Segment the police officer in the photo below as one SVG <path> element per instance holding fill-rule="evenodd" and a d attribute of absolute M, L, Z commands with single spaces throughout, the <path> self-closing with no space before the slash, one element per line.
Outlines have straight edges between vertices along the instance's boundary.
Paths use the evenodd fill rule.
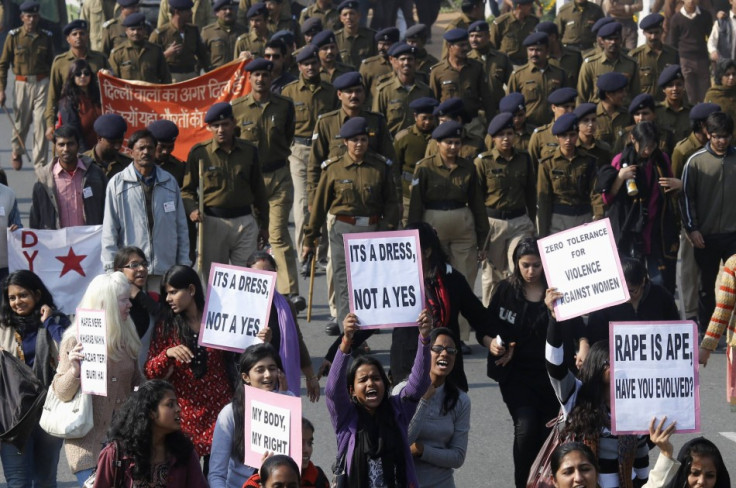
<path fill-rule="evenodd" d="M 657 82 L 660 75 L 667 66 L 679 64 L 679 56 L 676 49 L 662 42 L 664 17 L 658 13 L 653 13 L 645 17 L 640 21 L 639 26 L 643 31 L 646 39 L 646 43 L 630 51 L 629 55 L 638 63 L 641 91 L 654 96 L 656 101 L 663 101 L 663 92 L 659 88 Z"/>
<path fill-rule="evenodd" d="M 319 17 L 311 17 L 304 22 L 301 26 L 302 34 L 305 44 L 310 44 L 314 36 L 323 30 L 323 24 Z M 294 54 L 295 56 L 298 52 L 297 50 Z"/>
<path fill-rule="evenodd" d="M 528 152 L 530 139 L 534 131 L 534 127 L 526 122 L 526 108 L 524 98 L 522 94 L 517 92 L 512 92 L 502 98 L 499 104 L 499 112 L 502 113 L 506 112 L 512 114 L 513 127 L 515 135 L 513 139 L 513 146 L 516 151 L 524 152 Z M 491 134 L 487 134 L 485 138 L 485 147 L 489 152 L 493 147 L 493 138 Z"/>
<path fill-rule="evenodd" d="M 484 199 L 490 232 L 485 249 L 486 259 L 482 265 L 482 292 L 484 306 L 488 305 L 498 283 L 513 271 L 513 253 L 519 241 L 534 234 L 535 230 L 533 222 L 536 215 L 536 173 L 529 155 L 525 152 L 516 151 L 514 144 L 515 134 L 513 115 L 508 112 L 503 112 L 493 118 L 488 128 L 488 133 L 493 139 L 493 149 L 479 155 L 474 161 L 478 179 Z"/>
<path fill-rule="evenodd" d="M 547 97 L 547 101 L 550 105 L 554 121 L 536 128 L 529 141 L 529 147 L 528 151 L 536 168 L 541 161 L 556 151 L 558 147 L 558 143 L 557 139 L 552 132 L 553 122 L 564 114 L 573 112 L 575 108 L 575 102 L 577 95 L 575 88 L 565 87 L 554 91 Z"/>
<path fill-rule="evenodd" d="M 314 240 L 320 236 L 322 227 L 330 213 L 335 221 L 329 227 L 330 259 L 334 272 L 333 278 L 338 310 L 337 320 L 340 324 L 349 311 L 349 304 L 343 235 L 349 233 L 396 229 L 399 221 L 397 194 L 392 177 L 384 157 L 369 149 L 369 123 L 364 117 L 353 117 L 340 128 L 339 137 L 347 146 L 342 155 L 327 160 L 314 197 L 309 223 L 306 229 L 302 256 L 305 260 L 308 254 L 314 252 Z"/>
<path fill-rule="evenodd" d="M 12 167 L 18 171 L 22 166 L 22 154 L 21 141 L 25 142 L 32 121 L 34 137 L 32 156 L 34 167 L 45 164 L 48 151 L 48 141 L 45 136 L 44 114 L 49 83 L 49 76 L 53 59 L 52 32 L 38 28 L 40 20 L 40 4 L 32 0 L 27 0 L 20 5 L 22 26 L 12 30 L 7 35 L 0 60 L 0 106 L 5 106 L 6 98 L 5 90 L 8 78 L 8 70 L 11 65 L 15 76 L 13 123 L 19 134 L 14 131 L 11 139 L 12 151 Z"/>
<path fill-rule="evenodd" d="M 234 51 L 235 43 L 238 37 L 246 32 L 246 27 L 236 21 L 236 17 L 237 3 L 233 0 L 218 0 L 214 3 L 213 7 L 217 20 L 213 23 L 206 26 L 202 29 L 201 37 L 207 51 L 207 60 L 205 68 L 211 70 L 226 64 L 234 59 Z"/>
<path fill-rule="evenodd" d="M 334 82 L 339 76 L 354 71 L 351 67 L 339 61 L 339 53 L 336 41 L 335 34 L 329 30 L 325 30 L 315 35 L 310 42 L 318 48 L 318 55 L 320 62 L 320 75 L 323 81 L 330 83 Z"/>
<path fill-rule="evenodd" d="M 432 133 L 432 138 L 438 142 L 438 151 L 417 163 L 412 182 L 408 223 L 425 221 L 435 228 L 441 244 L 449 259 L 450 264 L 463 274 L 469 283 L 474 283 L 477 275 L 477 263 L 485 258 L 484 250 L 480 247 L 485 242 L 489 229 L 483 201 L 483 195 L 472 160 L 459 156 L 463 127 L 461 123 L 454 121 L 447 121 L 439 125 Z M 468 342 L 470 329 L 467 324 L 460 323 L 460 341 Z"/>
<path fill-rule="evenodd" d="M 547 34 L 549 39 L 548 49 L 549 48 L 548 58 L 551 65 L 561 68 L 566 73 L 566 86 L 576 87 L 578 75 L 582 62 L 582 58 L 580 52 L 561 44 L 557 25 L 552 22 L 545 21 L 538 24 L 535 29 L 536 32 L 543 32 Z"/>
<path fill-rule="evenodd" d="M 523 40 L 532 33 L 535 27 L 539 22 L 538 18 L 532 14 L 533 4 L 533 0 L 513 0 L 513 10 L 496 18 L 491 25 L 491 42 L 496 49 L 508 55 L 514 65 L 520 66 L 527 62 L 527 54 L 522 45 Z"/>
<path fill-rule="evenodd" d="M 83 154 L 88 157 L 104 171 L 108 180 L 113 176 L 125 169 L 132 160 L 131 158 L 125 155 L 120 152 L 127 128 L 127 123 L 119 114 L 104 114 L 97 118 L 92 126 L 97 136 L 97 142 L 93 148 Z"/>
<path fill-rule="evenodd" d="M 298 297 L 299 288 L 296 261 L 297 257 L 288 227 L 288 219 L 293 203 L 294 188 L 289 168 L 288 159 L 295 129 L 295 115 L 294 104 L 290 99 L 271 92 L 271 81 L 273 62 L 260 58 L 256 58 L 246 65 L 246 71 L 250 73 L 251 92 L 245 96 L 234 100 L 232 104 L 233 116 L 241 131 L 241 138 L 252 143 L 258 150 L 258 157 L 265 184 L 269 207 L 269 241 L 274 259 L 280 272 L 277 278 L 277 288 L 279 292 L 293 301 L 299 312 L 307 307 L 303 297 Z"/>
<path fill-rule="evenodd" d="M 595 22 L 590 30 L 594 38 L 594 42 L 592 47 L 588 49 L 583 50 L 581 53 L 583 60 L 595 54 L 603 52 L 603 39 L 597 35 L 600 28 L 607 24 L 614 22 L 616 20 L 611 17 L 606 16 L 599 19 Z M 621 49 L 626 52 L 625 48 Z"/>
<path fill-rule="evenodd" d="M 603 51 L 586 58 L 583 63 L 577 85 L 580 103 L 587 102 L 597 102 L 595 83 L 602 74 L 615 71 L 624 74 L 629 82 L 628 86 L 629 100 L 641 92 L 640 87 L 638 66 L 635 60 L 621 52 L 621 24 L 617 22 L 611 22 L 600 28 L 597 36 L 603 39 Z"/>
<path fill-rule="evenodd" d="M 618 138 L 624 134 L 625 130 L 629 123 L 629 116 L 622 106 L 627 95 L 628 78 L 624 74 L 616 72 L 603 73 L 596 82 L 598 90 L 597 97 L 600 101 L 597 104 L 596 112 L 598 129 L 595 137 L 601 140 L 612 146 Z"/>
<path fill-rule="evenodd" d="M 392 73 L 392 66 L 388 58 L 388 52 L 391 47 L 399 41 L 399 30 L 395 27 L 391 27 L 380 30 L 374 36 L 376 43 L 378 54 L 362 60 L 359 71 L 363 77 L 367 95 L 367 100 L 369 105 L 375 95 L 377 86 L 387 75 Z"/>
<path fill-rule="evenodd" d="M 449 121 L 455 121 L 464 126 L 461 135 L 461 146 L 459 152 L 459 156 L 471 161 L 479 154 L 485 151 L 484 140 L 468 130 L 467 125 L 469 119 L 463 105 L 462 99 L 458 98 L 451 98 L 442 102 L 434 109 L 433 114 L 438 120 L 438 124 L 442 124 Z M 437 153 L 438 149 L 438 142 L 433 138 L 428 143 L 425 153 L 425 157 L 431 156 Z"/>
<path fill-rule="evenodd" d="M 250 143 L 235 137 L 236 126 L 231 105 L 225 102 L 218 102 L 208 109 L 205 115 L 205 122 L 214 136 L 211 140 L 193 145 L 189 153 L 182 191 L 182 199 L 190 220 L 204 226 L 202 230 L 205 236 L 203 248 L 199 251 L 202 255 L 203 268 L 201 272 L 206 280 L 212 262 L 229 263 L 239 266 L 245 266 L 247 258 L 256 250 L 259 240 L 264 243 L 268 237 L 269 210 L 266 190 L 258 159 L 258 150 Z M 200 159 L 204 162 L 203 195 L 198 195 Z M 199 198 L 204 200 L 204 216 L 199 213 Z"/>
<path fill-rule="evenodd" d="M 447 32 L 442 36 L 448 43 L 448 55 L 444 60 L 432 67 L 430 74 L 430 87 L 435 97 L 441 101 L 456 97 L 462 98 L 467 115 L 472 119 L 471 126 L 467 129 L 481 138 L 485 130 L 485 117 L 490 116 L 496 112 L 499 100 L 493 98 L 482 63 L 467 57 L 470 50 L 468 31 L 461 29 L 453 29 Z"/>
<path fill-rule="evenodd" d="M 123 21 L 123 25 L 126 29 L 127 40 L 112 50 L 109 60 L 110 65 L 116 75 L 123 79 L 144 81 L 152 83 L 164 84 L 171 83 L 172 79 L 164 53 L 161 47 L 146 40 L 145 14 L 138 12 L 128 15 Z"/>
<path fill-rule="evenodd" d="M 467 57 L 480 61 L 483 65 L 488 79 L 488 83 L 494 98 L 500 100 L 505 94 L 504 87 L 508 82 L 513 69 L 513 64 L 507 55 L 493 48 L 490 41 L 490 28 L 488 23 L 484 20 L 480 20 L 472 23 L 468 28 L 469 42 L 471 50 Z"/>
<path fill-rule="evenodd" d="M 421 23 L 419 23 L 407 28 L 404 34 L 404 39 L 406 43 L 416 48 L 417 52 L 416 56 L 417 60 L 417 71 L 424 74 L 428 80 L 431 67 L 438 63 L 439 60 L 427 52 L 425 46 L 428 34 L 428 29 L 426 25 Z"/>
<path fill-rule="evenodd" d="M 196 25 L 191 24 L 193 2 L 189 0 L 169 0 L 171 12 L 171 21 L 154 30 L 149 39 L 151 43 L 159 45 L 163 51 L 174 83 L 188 80 L 198 76 L 201 69 L 206 69 L 209 62 L 208 54 L 200 36 L 199 29 Z"/>
<path fill-rule="evenodd" d="M 103 24 L 114 17 L 116 2 L 115 0 L 88 0 L 83 2 L 80 14 L 80 19 L 85 20 L 88 26 L 90 49 L 99 52 L 103 52 Z"/>
<path fill-rule="evenodd" d="M 657 106 L 655 111 L 658 123 L 662 129 L 673 133 L 674 141 L 679 141 L 687 137 L 691 131 L 691 127 L 689 115 L 692 105 L 686 101 L 684 78 L 679 64 L 674 64 L 665 68 L 660 75 L 658 81 L 658 86 L 664 94 L 664 101 Z"/>
<path fill-rule="evenodd" d="M 360 19 L 361 17 L 358 0 L 343 0 L 337 7 L 343 27 L 335 32 L 336 41 L 342 62 L 356 69 L 360 66 L 362 61 L 378 53 L 373 38 L 375 33 L 370 29 L 360 26 Z"/>
<path fill-rule="evenodd" d="M 610 164 L 613 155 L 611 146 L 602 140 L 596 137 L 598 128 L 597 105 L 589 102 L 586 102 L 575 108 L 574 112 L 578 120 L 579 128 L 577 146 L 583 149 L 596 158 L 599 166 Z"/>
<path fill-rule="evenodd" d="M 531 34 L 524 40 L 523 44 L 526 49 L 529 62 L 518 68 L 512 73 L 508 85 L 509 92 L 519 92 L 524 96 L 527 113 L 527 120 L 533 125 L 538 126 L 551 122 L 552 115 L 547 105 L 547 101 L 549 94 L 565 85 L 566 81 L 566 73 L 560 68 L 549 64 L 548 57 L 548 46 L 549 40 L 547 34 L 542 32 L 536 32 Z"/>
<path fill-rule="evenodd" d="M 51 69 L 48 98 L 46 105 L 45 117 L 46 125 L 46 139 L 52 140 L 57 110 L 57 102 L 60 96 L 63 86 L 67 79 L 71 65 L 77 59 L 85 59 L 95 73 L 102 69 L 110 69 L 107 58 L 101 53 L 89 49 L 89 36 L 87 20 L 76 19 L 64 26 L 63 33 L 70 46 L 68 51 L 55 57 Z"/>
<path fill-rule="evenodd" d="M 453 18 L 448 23 L 445 29 L 445 32 L 457 28 L 464 29 L 469 31 L 472 24 L 478 21 L 484 20 L 485 16 L 485 0 L 462 0 L 460 15 Z M 442 47 L 441 57 L 442 59 L 446 58 L 448 46 L 445 40 Z"/>
<path fill-rule="evenodd" d="M 651 122 L 657 126 L 659 137 L 659 147 L 661 151 L 669 155 L 674 148 L 675 142 L 672 133 L 665 130 L 657 123 L 655 109 L 656 103 L 651 95 L 647 93 L 641 93 L 633 99 L 629 107 L 629 113 L 633 121 L 633 125 L 627 127 L 623 136 L 618 138 L 613 147 L 613 154 L 621 153 L 628 142 L 633 142 L 631 132 L 636 125 L 642 122 Z"/>
<path fill-rule="evenodd" d="M 294 187 L 294 219 L 297 249 L 301 249 L 303 245 L 303 232 L 308 210 L 307 187 L 307 168 L 312 142 L 312 137 L 318 117 L 338 108 L 336 91 L 333 86 L 320 78 L 318 48 L 313 45 L 307 45 L 295 56 L 300 72 L 299 79 L 285 86 L 281 94 L 293 101 L 295 109 L 295 131 L 289 159 L 290 163 L 290 169 Z"/>
<path fill-rule="evenodd" d="M 388 54 L 393 70 L 390 77 L 386 78 L 378 87 L 376 95 L 373 100 L 373 111 L 386 115 L 389 132 L 394 135 L 399 131 L 412 125 L 414 121 L 410 107 L 411 101 L 424 97 L 431 97 L 432 93 L 428 85 L 416 78 L 415 48 L 405 43 L 397 43 L 390 48 Z"/>
<path fill-rule="evenodd" d="M 573 112 L 561 116 L 553 124 L 552 131 L 558 142 L 558 147 L 554 153 L 541 161 L 538 173 L 538 203 L 537 224 L 539 236 L 544 237 L 591 221 L 593 216 L 593 206 L 595 179 L 598 163 L 594 157 L 576 146 L 578 135 L 577 118 Z"/>
<path fill-rule="evenodd" d="M 215 17 L 211 0 L 193 0 L 193 8 L 192 23 L 200 28 L 210 24 L 215 21 Z M 160 2 L 157 23 L 157 27 L 161 27 L 171 21 L 171 17 L 170 0 L 161 0 Z"/>
<path fill-rule="evenodd" d="M 558 11 L 554 21 L 558 28 L 561 39 L 562 45 L 580 52 L 585 51 L 594 47 L 595 39 L 595 34 L 591 29 L 597 21 L 604 16 L 601 8 L 597 3 L 586 0 L 575 0 L 561 6 Z"/>
<path fill-rule="evenodd" d="M 342 26 L 339 13 L 335 7 L 332 0 L 316 0 L 313 4 L 303 9 L 300 14 L 299 22 L 302 27 L 302 32 L 306 31 L 305 22 L 310 19 L 319 19 L 322 28 L 335 31 L 341 28 Z"/>
<path fill-rule="evenodd" d="M 401 177 L 403 205 L 402 227 L 406 226 L 408 219 L 409 204 L 411 184 L 416 164 L 425 157 L 426 148 L 431 138 L 431 134 L 435 126 L 435 118 L 433 112 L 438 103 L 433 97 L 423 97 L 412 101 L 409 105 L 413 112 L 415 124 L 398 132 L 394 140 L 394 148 L 396 156 L 395 164 L 399 166 L 402 172 Z"/>
<path fill-rule="evenodd" d="M 240 35 L 236 40 L 234 51 L 234 58 L 238 58 L 242 56 L 249 58 L 261 57 L 264 53 L 265 45 L 271 34 L 268 30 L 267 22 L 268 10 L 263 2 L 256 2 L 248 9 L 246 17 L 249 25 L 248 32 Z"/>
<path fill-rule="evenodd" d="M 127 40 L 126 29 L 122 22 L 131 14 L 139 12 L 140 9 L 139 0 L 118 0 L 118 4 L 120 8 L 119 16 L 110 19 L 103 24 L 102 43 L 102 52 L 105 56 L 109 57 L 113 49 Z M 145 21 L 145 36 L 147 39 L 153 29 L 149 22 Z"/>

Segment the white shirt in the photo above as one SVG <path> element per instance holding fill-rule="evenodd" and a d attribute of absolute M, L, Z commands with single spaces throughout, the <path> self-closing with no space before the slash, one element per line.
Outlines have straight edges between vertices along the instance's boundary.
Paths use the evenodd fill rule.
<path fill-rule="evenodd" d="M 715 21 L 710 35 L 708 39 L 707 44 L 709 54 L 717 51 L 718 42 L 719 38 L 719 23 Z M 731 10 L 727 14 L 731 23 L 732 33 L 732 44 L 730 50 L 732 54 L 734 51 L 734 47 L 736 44 L 736 14 Z"/>

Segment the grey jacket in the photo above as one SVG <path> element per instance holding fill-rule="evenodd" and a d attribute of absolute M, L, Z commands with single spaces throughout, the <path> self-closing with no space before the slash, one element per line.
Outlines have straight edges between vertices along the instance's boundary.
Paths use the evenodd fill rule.
<path fill-rule="evenodd" d="M 188 227 L 179 188 L 173 176 L 159 167 L 155 168 L 155 180 L 152 198 L 153 214 L 154 221 L 152 235 L 149 232 L 143 185 L 136 174 L 133 162 L 121 172 L 112 177 L 107 186 L 105 208 L 102 231 L 102 262 L 106 270 L 112 269 L 115 253 L 122 247 L 130 245 L 140 247 L 144 252 L 150 264 L 149 273 L 162 276 L 174 264 L 190 265 Z"/>

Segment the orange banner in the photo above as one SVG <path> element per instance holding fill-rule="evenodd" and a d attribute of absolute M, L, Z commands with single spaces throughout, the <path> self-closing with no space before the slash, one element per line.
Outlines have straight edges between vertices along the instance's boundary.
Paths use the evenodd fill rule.
<path fill-rule="evenodd" d="M 205 113 L 212 104 L 223 101 L 229 101 L 245 95 L 251 91 L 248 74 L 243 68 L 249 60 L 230 63 L 196 78 L 183 82 L 172 84 L 153 84 L 144 82 L 124 80 L 98 72 L 101 90 L 102 113 L 117 113 L 125 119 L 128 125 L 127 136 L 138 130 L 143 129 L 152 122 L 161 119 L 171 120 L 178 126 L 179 133 L 173 155 L 183 161 L 187 159 L 190 148 L 196 143 L 207 140 L 212 137 L 204 122 Z"/>

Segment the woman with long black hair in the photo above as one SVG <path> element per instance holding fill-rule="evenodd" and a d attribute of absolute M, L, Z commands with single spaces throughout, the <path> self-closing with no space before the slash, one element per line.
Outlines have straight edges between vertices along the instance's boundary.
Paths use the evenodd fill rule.
<path fill-rule="evenodd" d="M 67 77 L 62 89 L 58 103 L 57 128 L 63 125 L 73 127 L 80 136 L 79 153 L 85 152 L 93 148 L 98 138 L 93 128 L 95 120 L 102 114 L 100 91 L 96 74 L 89 64 L 85 59 L 76 59 L 71 63 Z"/>

